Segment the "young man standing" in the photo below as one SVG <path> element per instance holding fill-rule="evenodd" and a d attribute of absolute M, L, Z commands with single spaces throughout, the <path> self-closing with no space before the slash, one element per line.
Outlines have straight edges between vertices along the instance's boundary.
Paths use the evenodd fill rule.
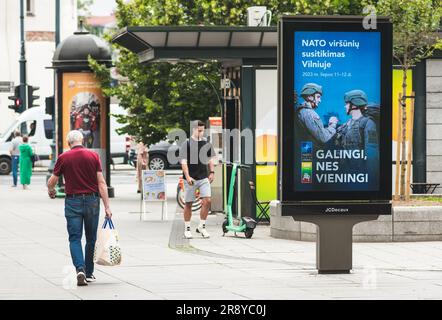
<path fill-rule="evenodd" d="M 181 146 L 180 153 L 181 162 L 184 179 L 184 195 L 185 201 L 184 216 L 185 228 L 184 237 L 188 239 L 192 238 L 190 223 L 192 212 L 192 204 L 195 200 L 195 193 L 198 188 L 202 203 L 199 226 L 196 228 L 196 232 L 201 234 L 203 238 L 209 238 L 210 236 L 205 227 L 206 220 L 211 204 L 211 188 L 210 184 L 214 179 L 215 153 L 213 146 L 203 137 L 205 126 L 202 121 L 196 120 L 191 122 L 191 137 Z"/>
<path fill-rule="evenodd" d="M 94 282 L 95 278 L 93 274 L 94 268 L 93 258 L 98 226 L 100 207 L 100 195 L 105 207 L 106 218 L 110 219 L 112 215 L 109 205 L 109 201 L 106 182 L 103 175 L 100 160 L 98 154 L 89 150 L 83 146 L 83 136 L 81 132 L 77 130 L 68 132 L 67 139 L 70 149 L 59 156 L 55 165 L 53 173 L 47 184 L 49 197 L 54 199 L 56 194 L 55 187 L 58 182 L 60 175 L 64 175 L 66 196 L 65 203 L 65 215 L 67 222 L 67 227 L 69 236 L 70 250 L 72 260 L 77 272 L 77 286 L 85 286 L 90 282 Z M 86 236 L 85 255 L 83 253 L 81 242 L 83 228 L 83 224 Z"/>

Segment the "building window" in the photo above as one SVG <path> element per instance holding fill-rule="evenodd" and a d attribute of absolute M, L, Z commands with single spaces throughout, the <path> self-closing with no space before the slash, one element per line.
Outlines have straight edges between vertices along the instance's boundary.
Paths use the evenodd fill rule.
<path fill-rule="evenodd" d="M 26 0 L 26 12 L 27 16 L 34 16 L 35 14 L 35 7 L 34 0 Z"/>

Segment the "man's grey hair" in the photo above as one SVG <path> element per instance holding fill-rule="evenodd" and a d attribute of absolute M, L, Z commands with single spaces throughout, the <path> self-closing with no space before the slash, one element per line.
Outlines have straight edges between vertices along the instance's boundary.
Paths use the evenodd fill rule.
<path fill-rule="evenodd" d="M 71 144 L 75 144 L 73 143 L 80 142 L 80 144 L 83 140 L 83 135 L 80 131 L 76 130 L 72 130 L 67 134 L 67 138 L 66 138 L 68 143 Z"/>

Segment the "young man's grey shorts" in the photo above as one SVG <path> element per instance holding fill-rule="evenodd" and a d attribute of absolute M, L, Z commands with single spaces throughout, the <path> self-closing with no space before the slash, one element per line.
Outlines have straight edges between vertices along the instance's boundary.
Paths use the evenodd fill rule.
<path fill-rule="evenodd" d="M 185 179 L 184 182 L 184 198 L 186 203 L 193 202 L 194 202 L 196 198 L 195 193 L 198 188 L 199 190 L 199 196 L 200 198 L 211 197 L 211 188 L 210 183 L 208 178 L 207 178 L 199 180 L 195 180 L 193 185 L 189 185 Z"/>

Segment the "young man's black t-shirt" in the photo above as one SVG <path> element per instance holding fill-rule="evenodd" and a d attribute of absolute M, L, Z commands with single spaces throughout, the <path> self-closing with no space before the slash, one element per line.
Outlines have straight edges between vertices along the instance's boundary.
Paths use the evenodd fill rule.
<path fill-rule="evenodd" d="M 199 141 L 195 140 L 191 137 L 190 139 L 181 145 L 180 152 L 180 159 L 186 159 L 189 170 L 189 174 L 192 179 L 199 180 L 204 179 L 208 177 L 208 164 L 210 159 L 216 155 L 213 147 L 210 142 L 204 139 Z"/>

